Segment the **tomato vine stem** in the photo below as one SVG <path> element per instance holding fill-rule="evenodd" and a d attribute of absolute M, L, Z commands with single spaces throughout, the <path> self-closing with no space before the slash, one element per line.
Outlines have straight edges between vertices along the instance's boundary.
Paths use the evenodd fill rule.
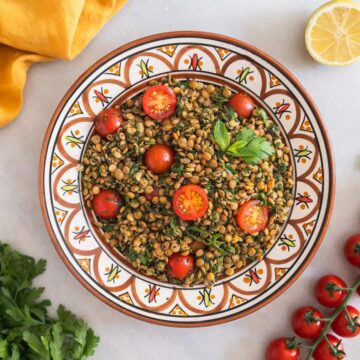
<path fill-rule="evenodd" d="M 349 289 L 347 294 L 342 303 L 327 320 L 325 325 L 324 328 L 319 336 L 309 348 L 309 351 L 307 355 L 306 360 L 311 360 L 314 351 L 319 344 L 326 336 L 333 322 L 340 313 L 345 309 L 347 304 L 354 293 L 360 285 L 360 276 L 353 284 Z"/>

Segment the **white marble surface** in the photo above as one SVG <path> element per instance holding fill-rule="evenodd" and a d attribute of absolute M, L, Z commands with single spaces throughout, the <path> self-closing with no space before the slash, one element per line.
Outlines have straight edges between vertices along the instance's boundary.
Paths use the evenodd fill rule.
<path fill-rule="evenodd" d="M 72 62 L 57 61 L 52 63 L 35 65 L 30 71 L 25 92 L 25 104 L 21 114 L 15 122 L 0 131 L 0 239 L 28 254 L 48 259 L 48 270 L 38 281 L 46 287 L 46 296 L 53 300 L 54 305 L 63 303 L 89 322 L 101 337 L 101 342 L 94 359 L 207 359 L 252 360 L 263 359 L 264 348 L 271 338 L 292 333 L 289 323 L 290 315 L 297 306 L 316 304 L 312 291 L 314 282 L 320 275 L 335 272 L 350 282 L 358 271 L 347 264 L 342 255 L 342 242 L 350 234 L 360 230 L 360 140 L 359 100 L 360 96 L 360 63 L 345 68 L 330 68 L 315 63 L 306 52 L 303 39 L 306 21 L 314 9 L 325 1 L 318 0 L 309 1 L 225 0 L 181 0 L 155 0 L 149 1 L 131 0 L 98 35 L 81 55 Z M 208 328 L 188 329 L 167 328 L 148 324 L 123 315 L 108 307 L 93 296 L 76 281 L 60 260 L 51 243 L 43 223 L 38 200 L 38 164 L 41 145 L 50 118 L 58 102 L 76 78 L 97 59 L 116 47 L 143 36 L 171 30 L 201 30 L 222 33 L 248 42 L 271 54 L 292 71 L 301 81 L 313 97 L 324 117 L 332 142 L 335 156 L 337 180 L 336 201 L 331 224 L 322 246 L 312 263 L 289 290 L 265 308 L 245 318 L 223 325 Z M 359 339 L 345 341 L 349 359 L 359 359 L 360 343 Z M 360 297 L 352 302 L 360 307 Z"/>

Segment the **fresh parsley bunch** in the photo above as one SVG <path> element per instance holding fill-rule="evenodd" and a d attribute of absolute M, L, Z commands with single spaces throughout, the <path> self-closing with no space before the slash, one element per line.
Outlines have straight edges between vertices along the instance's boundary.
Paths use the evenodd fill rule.
<path fill-rule="evenodd" d="M 231 144 L 231 140 L 230 135 L 223 121 L 219 120 L 215 123 L 213 135 L 216 142 L 222 151 L 231 156 L 240 157 L 247 163 L 252 164 L 257 164 L 266 159 L 275 153 L 274 146 L 263 137 L 256 137 L 253 130 L 245 128 L 236 136 L 236 141 Z"/>
<path fill-rule="evenodd" d="M 47 311 L 51 301 L 39 299 L 45 288 L 36 288 L 32 286 L 33 279 L 45 271 L 46 261 L 42 260 L 36 261 L 31 257 L 23 255 L 13 249 L 9 245 L 0 243 L 0 359 L 13 360 L 83 360 L 94 354 L 99 339 L 83 320 L 77 318 L 60 304 L 57 313 L 58 319 L 49 318 Z"/>

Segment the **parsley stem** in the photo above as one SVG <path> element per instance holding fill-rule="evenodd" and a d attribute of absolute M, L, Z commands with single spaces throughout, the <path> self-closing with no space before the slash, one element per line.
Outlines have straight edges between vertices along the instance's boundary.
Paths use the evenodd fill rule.
<path fill-rule="evenodd" d="M 344 299 L 342 303 L 327 320 L 327 321 L 323 330 L 319 336 L 313 343 L 310 347 L 309 345 L 309 351 L 307 355 L 306 360 L 311 360 L 314 351 L 321 341 L 325 338 L 325 340 L 329 343 L 327 338 L 326 336 L 332 324 L 338 315 L 345 309 L 347 304 L 354 293 L 360 285 L 360 277 L 358 277 L 351 287 L 347 289 L 348 293 Z M 333 348 L 332 344 L 330 348 Z"/>

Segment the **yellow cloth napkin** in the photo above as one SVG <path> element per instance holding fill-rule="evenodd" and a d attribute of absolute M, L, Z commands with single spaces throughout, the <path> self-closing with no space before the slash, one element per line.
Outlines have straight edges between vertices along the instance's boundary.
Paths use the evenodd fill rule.
<path fill-rule="evenodd" d="M 35 62 L 51 60 L 55 58 L 71 59 L 78 55 L 108 20 L 124 5 L 127 0 L 0 0 L 0 127 L 5 126 L 19 114 L 23 100 L 23 91 L 29 66 Z"/>

